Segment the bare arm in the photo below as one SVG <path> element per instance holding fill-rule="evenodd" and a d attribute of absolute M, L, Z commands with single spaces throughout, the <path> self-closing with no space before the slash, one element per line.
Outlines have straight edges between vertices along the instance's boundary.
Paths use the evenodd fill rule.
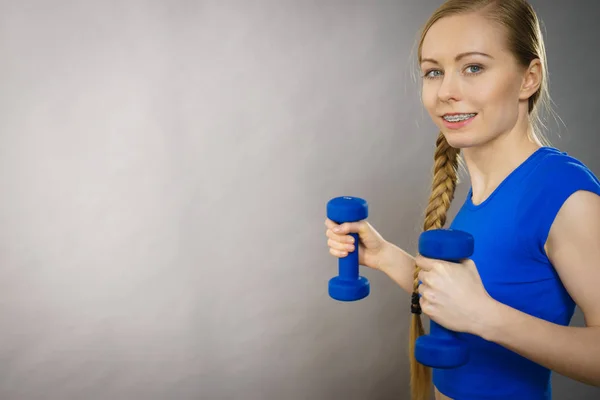
<path fill-rule="evenodd" d="M 495 342 L 537 363 L 573 379 L 595 386 L 600 386 L 600 289 L 600 209 L 600 196 L 587 192 L 580 191 L 572 195 L 563 205 L 552 226 L 546 246 L 548 256 L 570 294 L 585 315 L 586 327 L 573 327 L 557 325 L 534 317 L 497 302 L 492 303 L 487 320 L 483 321 L 478 334 L 487 340 Z"/>
<path fill-rule="evenodd" d="M 386 243 L 380 257 L 378 268 L 400 286 L 405 291 L 410 294 L 413 292 L 413 277 L 415 266 L 415 258 L 397 246 L 387 241 Z"/>

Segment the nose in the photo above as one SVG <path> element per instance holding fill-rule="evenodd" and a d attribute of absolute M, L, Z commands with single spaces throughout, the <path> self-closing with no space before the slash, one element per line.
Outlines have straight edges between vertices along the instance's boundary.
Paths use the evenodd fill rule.
<path fill-rule="evenodd" d="M 438 97 L 440 101 L 447 102 L 452 101 L 456 101 L 460 100 L 461 94 L 459 78 L 452 73 L 448 73 L 444 75 L 438 91 Z"/>

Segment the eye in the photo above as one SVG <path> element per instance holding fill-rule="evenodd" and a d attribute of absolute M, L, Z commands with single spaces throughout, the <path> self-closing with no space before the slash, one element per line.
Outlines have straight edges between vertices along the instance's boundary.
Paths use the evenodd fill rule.
<path fill-rule="evenodd" d="M 483 67 L 479 65 L 471 65 L 466 68 L 467 74 L 471 75 L 472 74 L 477 74 L 483 71 Z"/>
<path fill-rule="evenodd" d="M 440 76 L 441 76 L 442 72 L 439 70 L 429 70 L 424 74 L 424 78 L 430 79 L 434 79 Z"/>

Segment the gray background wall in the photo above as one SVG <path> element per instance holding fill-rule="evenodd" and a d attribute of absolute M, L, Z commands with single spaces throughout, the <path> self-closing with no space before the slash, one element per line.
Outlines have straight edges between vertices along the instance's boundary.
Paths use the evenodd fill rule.
<path fill-rule="evenodd" d="M 407 338 L 410 298 L 385 277 L 372 271 L 362 271 L 372 282 L 372 296 L 355 304 L 340 304 L 327 297 L 327 280 L 337 273 L 337 263 L 327 252 L 323 223 L 327 199 L 344 194 L 363 196 L 371 203 L 371 221 L 386 238 L 414 253 L 428 191 L 435 130 L 422 108 L 410 73 L 411 51 L 418 31 L 439 0 L 365 1 L 53 1 L 1 0 L 0 11 L 0 399 L 4 400 L 151 400 L 160 399 L 253 400 L 406 399 L 408 392 Z M 552 94 L 565 126 L 549 121 L 553 143 L 581 159 L 600 175 L 599 138 L 597 130 L 598 52 L 598 2 L 533 1 L 546 24 Z M 599 391 L 556 375 L 555 399 L 596 399 Z M 467 189 L 465 184 L 459 190 L 458 205 Z M 583 324 L 579 313 L 573 324 Z"/>

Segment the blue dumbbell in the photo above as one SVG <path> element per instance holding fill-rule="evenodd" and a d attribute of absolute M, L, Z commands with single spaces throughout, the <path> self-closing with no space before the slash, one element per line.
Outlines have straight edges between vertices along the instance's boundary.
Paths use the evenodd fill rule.
<path fill-rule="evenodd" d="M 467 363 L 469 359 L 469 349 L 467 343 L 459 339 L 455 332 L 449 330 L 431 320 L 430 325 L 430 334 L 419 337 L 415 345 L 415 357 L 418 362 L 431 368 L 448 369 L 459 367 Z M 437 229 L 423 232 L 419 239 L 419 253 L 423 256 L 429 258 L 452 262 L 459 262 L 463 259 L 470 257 L 474 251 L 474 238 L 468 233 L 456 230 Z"/>
<path fill-rule="evenodd" d="M 341 301 L 354 301 L 362 299 L 368 296 L 370 292 L 370 283 L 365 277 L 359 276 L 359 238 L 357 233 L 350 233 L 354 238 L 355 250 L 351 252 L 345 257 L 339 258 L 338 263 L 339 275 L 329 280 L 329 294 L 331 298 Z M 331 220 L 339 224 L 347 222 L 357 222 L 368 218 L 368 205 L 366 201 L 360 198 L 354 197 L 344 196 L 331 199 L 327 204 L 327 217 Z"/>

